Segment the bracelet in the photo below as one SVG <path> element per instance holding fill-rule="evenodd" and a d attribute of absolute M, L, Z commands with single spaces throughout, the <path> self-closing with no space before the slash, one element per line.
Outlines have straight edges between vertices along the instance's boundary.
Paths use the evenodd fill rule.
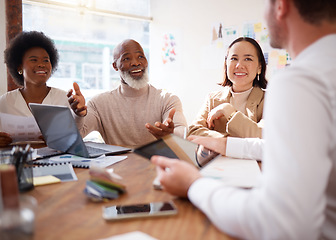
<path fill-rule="evenodd" d="M 228 118 L 228 121 L 230 121 L 233 116 L 234 116 L 237 111 L 235 109 L 235 112 L 234 110 Z"/>

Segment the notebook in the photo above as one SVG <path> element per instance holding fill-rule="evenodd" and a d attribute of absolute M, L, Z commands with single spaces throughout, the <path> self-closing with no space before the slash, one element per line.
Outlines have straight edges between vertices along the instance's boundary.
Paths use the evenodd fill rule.
<path fill-rule="evenodd" d="M 63 163 L 71 163 L 73 167 L 80 168 L 89 168 L 93 165 L 98 167 L 105 168 L 111 165 L 123 160 L 127 158 L 127 156 L 102 156 L 95 158 L 86 158 L 74 155 L 68 154 L 63 154 L 61 155 L 52 157 L 44 159 L 40 159 L 34 160 L 34 164 L 37 165 L 53 165 Z"/>
<path fill-rule="evenodd" d="M 126 148 L 124 147 L 91 142 L 85 144 L 78 130 L 70 109 L 65 106 L 50 105 L 42 104 L 29 103 L 29 106 L 34 117 L 46 142 L 47 146 L 53 149 L 63 152 L 87 158 L 97 157 L 103 155 L 121 154 L 131 150 L 130 148 Z"/>
<path fill-rule="evenodd" d="M 33 176 L 34 178 L 46 176 L 50 176 L 51 175 L 59 179 L 63 182 L 72 181 L 76 181 L 78 180 L 73 168 L 72 164 L 67 163 L 65 164 L 60 164 L 45 166 L 34 166 L 33 169 Z"/>

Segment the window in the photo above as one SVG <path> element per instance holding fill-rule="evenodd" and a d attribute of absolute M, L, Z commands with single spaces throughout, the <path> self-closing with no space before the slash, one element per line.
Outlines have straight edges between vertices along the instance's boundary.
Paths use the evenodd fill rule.
<path fill-rule="evenodd" d="M 57 70 L 48 82 L 49 85 L 61 88 L 67 91 L 72 85 L 73 80 L 79 82 L 82 87 L 87 89 L 85 98 L 89 99 L 95 94 L 107 90 L 115 88 L 119 83 L 119 75 L 111 66 L 112 60 L 113 48 L 124 39 L 131 38 L 139 42 L 143 47 L 147 57 L 149 52 L 149 26 L 151 19 L 149 16 L 150 11 L 149 4 L 149 0 L 76 0 L 63 0 L 53 1 L 49 0 L 37 1 L 33 1 L 23 0 L 23 30 L 28 31 L 34 30 L 41 31 L 54 40 L 60 55 L 59 65 Z"/>

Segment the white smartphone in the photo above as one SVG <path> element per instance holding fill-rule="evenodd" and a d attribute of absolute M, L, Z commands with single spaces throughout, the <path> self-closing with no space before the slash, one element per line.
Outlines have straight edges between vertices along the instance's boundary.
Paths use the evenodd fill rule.
<path fill-rule="evenodd" d="M 130 205 L 119 205 L 109 206 L 103 207 L 103 218 L 107 220 L 114 220 L 131 218 L 146 217 L 173 215 L 177 214 L 177 208 L 171 200 L 166 202 L 154 202 L 142 204 Z"/>

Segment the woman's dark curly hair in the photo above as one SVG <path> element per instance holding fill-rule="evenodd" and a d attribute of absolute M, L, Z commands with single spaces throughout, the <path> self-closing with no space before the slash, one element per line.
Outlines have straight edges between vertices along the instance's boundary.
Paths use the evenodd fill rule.
<path fill-rule="evenodd" d="M 252 44 L 255 48 L 257 52 L 258 58 L 258 60 L 261 66 L 261 72 L 259 75 L 259 81 L 257 77 L 257 75 L 255 78 L 253 82 L 253 86 L 257 86 L 263 89 L 266 89 L 267 85 L 267 81 L 265 76 L 266 74 L 266 63 L 262 50 L 260 46 L 254 39 L 247 37 L 240 37 L 233 41 L 228 48 L 227 53 L 228 53 L 230 49 L 234 44 L 242 41 L 246 41 Z M 224 80 L 223 82 L 218 85 L 227 86 L 232 86 L 232 83 L 228 77 L 226 69 L 227 69 L 227 55 L 225 58 L 224 72 L 225 70 Z"/>
<path fill-rule="evenodd" d="M 39 47 L 44 49 L 48 53 L 52 67 L 52 74 L 56 71 L 59 59 L 59 55 L 53 41 L 42 32 L 32 31 L 27 32 L 23 31 L 10 41 L 9 45 L 4 52 L 5 62 L 10 73 L 13 78 L 15 83 L 20 86 L 24 86 L 24 80 L 23 76 L 18 73 L 19 66 L 22 65 L 22 59 L 25 53 L 30 49 L 34 47 Z"/>

